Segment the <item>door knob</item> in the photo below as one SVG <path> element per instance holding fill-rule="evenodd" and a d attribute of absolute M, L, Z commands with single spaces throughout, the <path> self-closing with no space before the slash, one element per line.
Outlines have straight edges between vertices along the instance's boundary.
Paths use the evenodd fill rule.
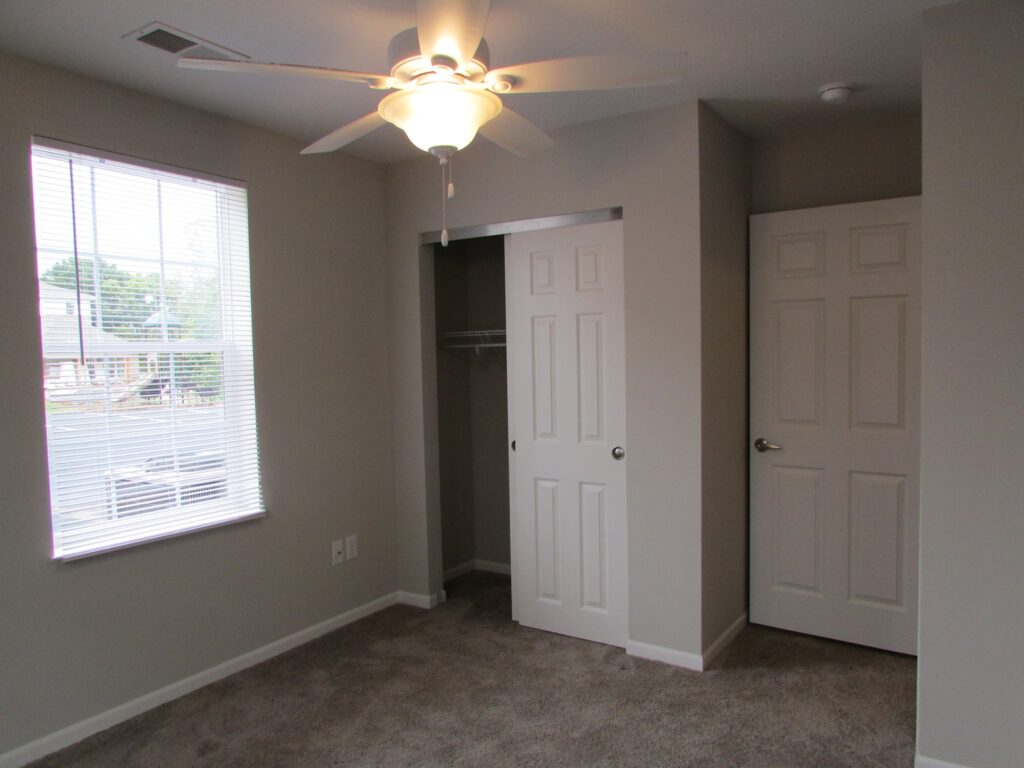
<path fill-rule="evenodd" d="M 612 449 L 612 455 L 615 460 L 622 460 L 625 455 L 625 450 L 621 446 L 617 446 Z"/>
<path fill-rule="evenodd" d="M 754 447 L 757 451 L 762 453 L 774 450 L 782 450 L 782 446 L 770 442 L 764 438 L 757 438 L 754 442 Z"/>
<path fill-rule="evenodd" d="M 511 442 L 511 449 L 514 453 L 516 450 L 516 442 L 517 441 L 513 440 Z"/>

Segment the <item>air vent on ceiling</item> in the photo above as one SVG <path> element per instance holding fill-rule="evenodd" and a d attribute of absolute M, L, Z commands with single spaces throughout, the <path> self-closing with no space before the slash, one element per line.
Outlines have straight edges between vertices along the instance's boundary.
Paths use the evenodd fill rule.
<path fill-rule="evenodd" d="M 139 41 L 168 52 L 176 54 L 196 45 L 194 41 L 188 39 L 162 28 L 158 28 L 138 38 Z"/>
<path fill-rule="evenodd" d="M 227 60 L 245 60 L 249 57 L 241 53 L 203 39 L 199 37 L 159 22 L 153 22 L 123 36 L 124 39 L 132 39 L 166 52 L 179 56 Z"/>

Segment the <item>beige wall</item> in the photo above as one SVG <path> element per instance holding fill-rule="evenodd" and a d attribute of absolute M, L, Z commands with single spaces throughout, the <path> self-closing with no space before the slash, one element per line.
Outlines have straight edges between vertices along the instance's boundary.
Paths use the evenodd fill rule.
<path fill-rule="evenodd" d="M 700 113 L 701 360 L 702 518 L 702 649 L 706 651 L 747 609 L 747 338 L 748 220 L 750 209 L 750 141 L 702 103 Z"/>
<path fill-rule="evenodd" d="M 892 114 L 848 114 L 844 111 L 855 107 L 836 106 L 837 115 L 833 123 L 761 139 L 753 143 L 752 213 L 761 213 L 918 195 L 921 191 L 921 135 L 919 115 L 915 112 Z"/>
<path fill-rule="evenodd" d="M 0 360 L 0 628 L 0 753 L 333 616 L 395 589 L 388 375 L 383 173 L 378 166 L 343 156 L 299 157 L 300 144 L 280 136 L 17 58 L 0 55 Z M 256 389 L 267 518 L 66 564 L 51 561 L 36 275 L 29 170 L 29 146 L 32 133 L 248 181 L 249 192 Z M 360 558 L 337 568 L 330 567 L 330 540 L 352 533 L 360 534 Z"/>
<path fill-rule="evenodd" d="M 554 148 L 524 161 L 479 140 L 456 159 L 457 198 L 449 208 L 450 228 L 622 205 L 624 209 L 627 378 L 630 632 L 632 639 L 694 653 L 701 652 L 700 587 L 701 434 L 700 247 L 697 105 L 693 103 L 557 131 Z M 400 583 L 405 590 L 436 592 L 440 587 L 438 498 L 431 454 L 436 454 L 437 437 L 432 388 L 435 373 L 430 302 L 418 234 L 439 228 L 438 168 L 428 157 L 389 167 L 388 180 L 389 241 L 397 539 Z"/>
<path fill-rule="evenodd" d="M 1021 454 L 1024 413 L 1024 156 L 1024 5 L 1015 0 L 957 4 L 926 13 L 924 31 L 924 126 L 921 515 L 920 627 L 918 714 L 918 748 L 920 755 L 974 768 L 1004 768 L 1021 764 L 1024 748 L 1024 481 Z"/>

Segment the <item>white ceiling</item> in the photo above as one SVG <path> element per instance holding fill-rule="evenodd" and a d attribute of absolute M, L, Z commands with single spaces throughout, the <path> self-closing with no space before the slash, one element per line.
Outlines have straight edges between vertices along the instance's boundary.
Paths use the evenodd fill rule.
<path fill-rule="evenodd" d="M 677 86 L 586 93 L 515 95 L 504 96 L 508 105 L 547 130 L 697 98 L 706 99 L 722 116 L 753 137 L 873 110 L 916 110 L 919 106 L 921 11 L 950 0 L 494 0 L 486 34 L 494 67 L 534 60 L 609 52 L 684 50 L 690 55 L 686 81 Z M 0 0 L 0 49 L 141 90 L 310 141 L 373 110 L 381 94 L 357 84 L 274 76 L 178 70 L 173 56 L 121 36 L 157 20 L 259 60 L 329 66 L 375 72 L 387 72 L 386 47 L 391 35 L 415 24 L 415 0 L 47 0 Z M 387 126 L 350 146 L 351 153 L 386 162 L 418 154 L 397 129 Z M 818 85 L 837 80 L 853 81 L 864 88 L 852 103 L 839 107 L 822 105 L 815 96 Z"/>

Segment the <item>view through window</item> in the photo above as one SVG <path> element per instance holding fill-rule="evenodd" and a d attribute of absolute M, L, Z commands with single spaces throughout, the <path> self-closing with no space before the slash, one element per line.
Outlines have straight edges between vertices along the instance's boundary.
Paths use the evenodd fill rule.
<path fill-rule="evenodd" d="M 54 553 L 54 557 L 71 558 L 259 515 L 263 512 L 259 481 L 253 373 L 246 191 L 238 184 L 143 166 L 128 160 L 38 141 L 32 150 L 42 356 Z"/>

